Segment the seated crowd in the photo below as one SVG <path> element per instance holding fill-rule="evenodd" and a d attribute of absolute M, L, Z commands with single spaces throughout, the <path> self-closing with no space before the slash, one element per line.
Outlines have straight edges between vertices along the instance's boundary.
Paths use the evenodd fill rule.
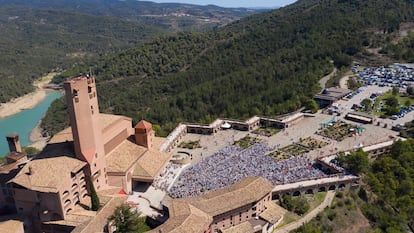
<path fill-rule="evenodd" d="M 183 171 L 179 178 L 169 190 L 169 194 L 174 198 L 181 198 L 195 196 L 234 184 L 243 178 L 249 176 L 263 177 L 274 185 L 290 183 L 312 179 L 326 177 L 327 175 L 317 168 L 311 159 L 304 156 L 297 156 L 281 161 L 277 161 L 266 154 L 274 149 L 262 143 L 257 143 L 250 147 L 245 149 L 235 146 L 228 146 L 209 157 Z"/>

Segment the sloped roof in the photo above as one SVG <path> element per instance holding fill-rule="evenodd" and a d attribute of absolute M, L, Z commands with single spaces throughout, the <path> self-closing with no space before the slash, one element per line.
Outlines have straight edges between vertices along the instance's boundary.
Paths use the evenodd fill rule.
<path fill-rule="evenodd" d="M 13 220 L 8 220 L 0 222 L 0 232 L 5 233 L 9 233 L 22 232 L 23 228 L 24 229 L 23 225 L 23 221 L 17 220 L 11 219 Z"/>
<path fill-rule="evenodd" d="M 273 224 L 277 223 L 284 215 L 287 211 L 287 210 L 281 207 L 273 202 L 269 202 L 266 210 L 262 212 L 259 216 L 265 220 Z"/>
<path fill-rule="evenodd" d="M 222 233 L 253 233 L 257 232 L 253 227 L 250 222 L 246 221 L 242 223 L 232 227 L 225 229 L 221 230 Z"/>
<path fill-rule="evenodd" d="M 61 143 L 70 141 L 74 141 L 73 140 L 72 130 L 70 126 L 54 135 L 49 142 L 50 143 Z M 102 131 L 103 131 L 112 124 L 120 119 L 125 118 L 124 116 L 108 114 L 104 114 L 100 113 L 99 117 L 102 125 Z"/>
<path fill-rule="evenodd" d="M 164 232 L 181 232 L 185 233 L 202 232 L 209 228 L 214 216 L 225 213 L 239 207 L 258 201 L 268 194 L 272 191 L 272 186 L 266 179 L 259 177 L 247 177 L 235 184 L 198 197 L 192 198 L 175 199 L 171 200 L 168 206 L 170 214 L 170 218 L 165 223 L 149 232 L 152 233 L 157 233 L 161 230 Z"/>
<path fill-rule="evenodd" d="M 213 220 L 213 218 L 206 213 L 200 210 L 187 202 L 183 200 L 173 200 L 169 206 L 170 217 L 167 222 L 160 226 L 148 232 L 149 233 L 160 233 L 160 229 L 163 232 L 176 233 L 203 233 L 205 229 L 208 229 L 210 225 Z"/>
<path fill-rule="evenodd" d="M 135 162 L 136 164 L 137 159 L 143 155 L 147 149 L 144 147 L 135 144 L 127 140 L 125 140 L 111 151 L 106 157 L 107 168 L 107 172 L 126 172 Z"/>
<path fill-rule="evenodd" d="M 83 168 L 86 164 L 86 163 L 77 159 L 72 158 L 64 156 L 59 157 L 47 158 L 42 159 L 33 160 L 26 164 L 18 174 L 9 182 L 12 182 L 32 190 L 43 192 L 57 192 L 62 183 L 66 178 L 71 180 L 71 172 L 76 172 Z"/>
<path fill-rule="evenodd" d="M 227 212 L 231 210 L 236 206 L 241 206 L 258 201 L 259 200 L 271 192 L 273 187 L 268 181 L 261 177 L 247 177 L 235 184 L 222 189 L 199 196 L 192 199 L 191 202 L 193 205 L 204 211 L 212 216 L 215 216 Z"/>
<path fill-rule="evenodd" d="M 135 128 L 140 129 L 150 130 L 152 129 L 152 125 L 151 123 L 144 120 L 141 120 L 135 127 Z"/>
<path fill-rule="evenodd" d="M 155 150 L 150 149 L 147 151 L 139 158 L 136 166 L 133 173 L 133 178 L 136 179 L 148 180 L 149 179 L 155 179 L 168 162 L 170 160 L 171 156 L 170 154 L 162 152 Z"/>

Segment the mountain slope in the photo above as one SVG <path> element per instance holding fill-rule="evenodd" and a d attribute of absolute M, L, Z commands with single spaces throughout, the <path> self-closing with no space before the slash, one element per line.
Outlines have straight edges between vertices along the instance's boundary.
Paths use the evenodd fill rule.
<path fill-rule="evenodd" d="M 61 10 L 63 9 L 76 11 L 82 13 L 99 16 L 108 16 L 135 21 L 145 22 L 148 25 L 152 25 L 172 31 L 190 30 L 201 30 L 224 25 L 238 19 L 260 11 L 251 9 L 237 8 L 224 8 L 211 5 L 203 6 L 189 4 L 169 3 L 157 3 L 146 1 L 124 0 L 125 1 L 111 0 L 43 0 L 39 1 L 19 0 L 0 0 L 0 6 L 22 6 L 34 8 Z"/>
<path fill-rule="evenodd" d="M 99 92 L 106 94 L 100 96 L 100 104 L 103 111 L 127 115 L 137 120 L 143 117 L 162 126 L 166 132 L 180 121 L 195 121 L 208 122 L 216 117 L 244 118 L 257 113 L 270 116 L 295 110 L 307 103 L 310 97 L 319 89 L 317 80 L 324 74 L 329 73 L 333 67 L 330 61 L 333 60 L 336 67 L 348 66 L 355 55 L 361 52 L 373 40 L 371 31 L 379 32 L 374 36 L 385 36 L 398 29 L 400 22 L 411 20 L 413 15 L 413 6 L 411 1 L 397 0 L 387 1 L 306 0 L 302 0 L 285 8 L 244 18 L 216 31 L 199 34 L 185 33 L 160 37 L 150 42 L 141 44 L 134 48 L 107 57 L 96 65 Z"/>
<path fill-rule="evenodd" d="M 140 41 L 168 31 L 194 29 L 201 30 L 226 24 L 231 21 L 252 13 L 254 11 L 243 9 L 228 9 L 211 6 L 206 7 L 183 4 L 159 4 L 148 2 L 105 0 L 60 0 L 56 1 L 46 0 L 39 1 L 19 0 L 14 1 L 0 0 L 0 51 L 2 55 L 0 59 L 0 103 L 8 101 L 12 98 L 20 96 L 33 90 L 31 83 L 42 74 L 49 72 L 53 69 L 66 69 L 74 64 L 80 71 L 84 62 L 89 62 L 109 53 L 131 47 Z"/>
<path fill-rule="evenodd" d="M 71 11 L 44 10 L 21 7 L 1 7 L 0 12 L 0 28 L 1 32 L 0 41 L 0 81 L 0 102 L 5 102 L 12 98 L 31 91 L 31 83 L 42 74 L 56 68 L 69 68 L 71 64 L 90 60 L 102 55 L 132 46 L 144 39 L 162 33 L 161 29 L 134 22 L 130 22 L 109 17 L 102 17 L 86 15 Z"/>

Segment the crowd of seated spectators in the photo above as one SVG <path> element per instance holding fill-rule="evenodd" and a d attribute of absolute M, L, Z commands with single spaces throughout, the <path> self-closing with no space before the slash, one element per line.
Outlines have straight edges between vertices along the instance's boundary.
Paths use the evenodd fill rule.
<path fill-rule="evenodd" d="M 310 158 L 303 156 L 296 156 L 285 160 L 277 161 L 266 154 L 276 149 L 271 147 L 263 143 L 257 143 L 250 147 L 245 149 L 235 146 L 228 146 L 219 151 L 211 156 L 204 158 L 198 163 L 184 170 L 169 191 L 170 197 L 179 198 L 197 196 L 206 192 L 211 191 L 231 185 L 248 176 L 262 177 L 266 179 L 274 185 L 290 183 L 318 178 L 327 177 L 328 175 L 316 168 L 315 164 Z"/>

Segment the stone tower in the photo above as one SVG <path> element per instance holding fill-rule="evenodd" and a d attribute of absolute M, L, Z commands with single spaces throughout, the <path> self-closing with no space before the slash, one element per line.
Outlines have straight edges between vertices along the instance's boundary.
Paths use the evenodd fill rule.
<path fill-rule="evenodd" d="M 19 141 L 19 137 L 17 133 L 10 133 L 12 134 L 8 134 L 6 137 L 8 144 L 10 153 L 11 152 L 22 152 L 21 146 Z"/>
<path fill-rule="evenodd" d="M 151 149 L 154 135 L 154 131 L 152 129 L 152 124 L 144 120 L 141 120 L 135 127 L 135 140 L 137 144 L 145 147 L 149 149 Z"/>
<path fill-rule="evenodd" d="M 88 163 L 87 175 L 89 176 L 93 182 L 95 189 L 99 190 L 107 185 L 106 164 L 102 131 L 102 127 L 99 114 L 99 109 L 96 90 L 95 77 L 87 75 L 89 76 L 81 76 L 67 80 L 64 85 L 68 107 L 68 112 L 73 136 L 75 153 L 77 158 Z"/>

